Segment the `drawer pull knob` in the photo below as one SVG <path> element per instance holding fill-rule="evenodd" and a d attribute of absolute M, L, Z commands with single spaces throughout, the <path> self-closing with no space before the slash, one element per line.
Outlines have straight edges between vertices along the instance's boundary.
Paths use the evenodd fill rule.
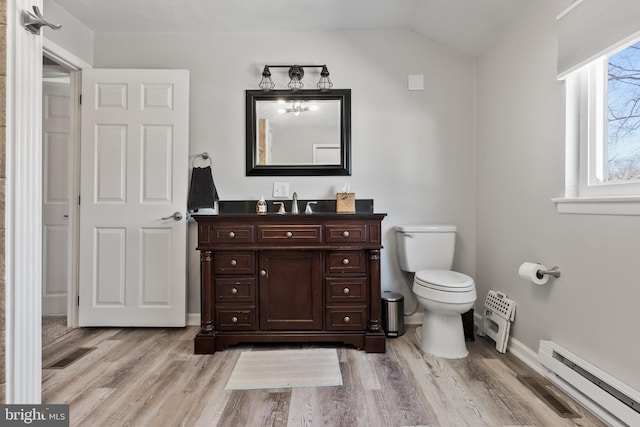
<path fill-rule="evenodd" d="M 261 270 L 260 273 L 261 276 L 266 276 L 267 274 L 268 273 L 264 270 Z"/>
<path fill-rule="evenodd" d="M 238 318 L 235 316 L 234 315 L 231 319 L 231 322 L 234 323 L 238 323 Z"/>
<path fill-rule="evenodd" d="M 343 237 L 348 238 L 350 234 L 348 231 L 345 231 L 342 233 Z"/>
<path fill-rule="evenodd" d="M 293 233 L 289 231 L 289 232 L 286 233 L 286 237 L 289 238 L 291 238 L 293 235 Z"/>
<path fill-rule="evenodd" d="M 342 261 L 343 266 L 344 265 L 348 265 L 350 262 L 348 258 L 344 258 Z"/>
<path fill-rule="evenodd" d="M 349 323 L 351 319 L 350 318 L 349 316 L 345 316 L 343 320 L 344 320 L 344 323 Z"/>
<path fill-rule="evenodd" d="M 350 289 L 347 287 L 346 287 L 343 289 L 343 293 L 346 295 L 350 293 Z"/>
<path fill-rule="evenodd" d="M 229 237 L 232 238 L 236 237 L 235 236 L 235 232 L 231 231 L 229 233 Z"/>
<path fill-rule="evenodd" d="M 237 260 L 233 259 L 232 259 L 230 263 L 232 266 L 236 266 L 237 264 Z"/>
<path fill-rule="evenodd" d="M 234 286 L 231 290 L 232 295 L 233 294 L 237 294 L 238 293 L 238 289 L 235 287 Z"/>

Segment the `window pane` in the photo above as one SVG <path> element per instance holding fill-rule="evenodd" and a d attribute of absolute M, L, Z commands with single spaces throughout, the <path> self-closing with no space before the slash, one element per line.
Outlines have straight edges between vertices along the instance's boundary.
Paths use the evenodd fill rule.
<path fill-rule="evenodd" d="M 606 150 L 606 170 L 604 181 L 640 181 L 640 42 L 638 42 L 609 57 L 608 66 L 608 127 L 607 131 L 608 139 Z"/>

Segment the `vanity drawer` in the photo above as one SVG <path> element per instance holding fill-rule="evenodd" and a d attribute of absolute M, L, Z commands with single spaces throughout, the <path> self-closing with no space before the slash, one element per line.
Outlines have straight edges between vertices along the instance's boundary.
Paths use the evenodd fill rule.
<path fill-rule="evenodd" d="M 367 277 L 346 277 L 327 277 L 325 282 L 326 296 L 327 303 L 331 303 L 366 302 Z"/>
<path fill-rule="evenodd" d="M 215 282 L 216 286 L 216 299 L 221 303 L 246 302 L 255 303 L 255 277 L 235 277 L 233 278 L 217 278 Z"/>
<path fill-rule="evenodd" d="M 366 273 L 366 260 L 364 251 L 329 251 L 326 256 L 326 272 L 330 274 L 335 273 Z"/>
<path fill-rule="evenodd" d="M 255 273 L 255 253 L 252 251 L 218 251 L 214 253 L 214 274 L 238 274 L 251 275 Z"/>
<path fill-rule="evenodd" d="M 261 243 L 296 244 L 305 244 L 322 243 L 322 225 L 264 225 L 258 227 L 258 242 Z"/>
<path fill-rule="evenodd" d="M 208 227 L 208 239 L 205 243 L 203 235 L 201 238 L 201 243 L 218 244 L 240 244 L 255 243 L 255 227 L 252 225 L 230 225 L 212 225 Z"/>
<path fill-rule="evenodd" d="M 325 226 L 325 239 L 327 243 L 364 243 L 368 242 L 368 229 L 367 224 L 333 224 Z"/>
<path fill-rule="evenodd" d="M 255 307 L 251 306 L 252 307 L 232 308 L 233 307 L 228 308 L 218 307 L 216 314 L 216 328 L 222 331 L 239 330 L 248 331 L 256 329 L 256 312 Z"/>
<path fill-rule="evenodd" d="M 326 309 L 326 329 L 335 331 L 338 330 L 366 330 L 367 320 L 367 307 L 364 305 L 351 305 L 347 306 L 328 306 Z"/>

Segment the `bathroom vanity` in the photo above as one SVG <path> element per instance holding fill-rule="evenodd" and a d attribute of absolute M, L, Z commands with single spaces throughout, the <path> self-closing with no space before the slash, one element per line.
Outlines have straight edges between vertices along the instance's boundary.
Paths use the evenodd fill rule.
<path fill-rule="evenodd" d="M 201 327 L 195 339 L 195 353 L 212 353 L 231 345 L 254 342 L 338 342 L 350 344 L 367 352 L 385 352 L 385 336 L 381 327 L 381 297 L 380 274 L 381 222 L 386 214 L 364 213 L 347 214 L 321 213 L 291 215 L 240 213 L 221 214 L 208 216 L 194 216 L 198 226 L 198 249 L 201 254 Z"/>

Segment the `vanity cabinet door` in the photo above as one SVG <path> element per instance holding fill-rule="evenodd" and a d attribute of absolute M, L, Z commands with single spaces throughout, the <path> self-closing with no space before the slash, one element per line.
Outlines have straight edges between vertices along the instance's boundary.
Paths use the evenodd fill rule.
<path fill-rule="evenodd" d="M 258 274 L 259 286 L 260 330 L 321 330 L 323 325 L 322 284 L 323 279 L 322 266 L 322 251 L 286 250 L 271 250 L 259 252 L 259 263 Z"/>

